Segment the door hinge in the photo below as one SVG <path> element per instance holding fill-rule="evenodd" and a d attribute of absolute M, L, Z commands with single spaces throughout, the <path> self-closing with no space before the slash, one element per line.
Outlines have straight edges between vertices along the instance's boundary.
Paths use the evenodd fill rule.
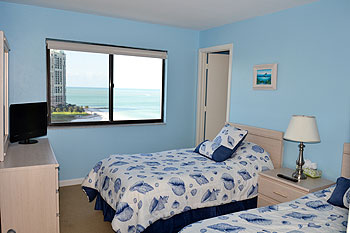
<path fill-rule="evenodd" d="M 207 62 L 205 65 L 205 69 L 209 69 L 209 64 Z"/>

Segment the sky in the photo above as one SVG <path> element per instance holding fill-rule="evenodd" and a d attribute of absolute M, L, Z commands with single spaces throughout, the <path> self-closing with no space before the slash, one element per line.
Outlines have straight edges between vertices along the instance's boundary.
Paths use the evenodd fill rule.
<path fill-rule="evenodd" d="M 150 58 L 118 55 L 114 55 L 114 80 L 115 88 L 155 89 L 161 89 L 162 71 L 162 59 L 156 58 Z M 66 79 L 67 87 L 91 87 L 108 88 L 109 84 L 109 73 L 108 75 L 109 67 L 109 55 L 105 54 L 81 52 L 69 51 L 65 50 L 66 58 Z"/>
<path fill-rule="evenodd" d="M 259 75 L 267 73 L 267 74 L 271 74 L 272 70 L 273 69 L 260 69 L 258 70 L 257 71 L 258 76 Z"/>

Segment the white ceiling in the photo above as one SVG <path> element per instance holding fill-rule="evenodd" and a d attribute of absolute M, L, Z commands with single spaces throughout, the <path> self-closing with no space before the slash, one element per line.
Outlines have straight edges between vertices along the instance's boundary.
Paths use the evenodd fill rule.
<path fill-rule="evenodd" d="M 66 10 L 127 19 L 192 29 L 198 30 L 202 30 L 227 24 L 246 19 L 271 13 L 309 3 L 319 0 L 176 0 L 178 1 L 170 0 L 4 0 L 10 2 Z"/>

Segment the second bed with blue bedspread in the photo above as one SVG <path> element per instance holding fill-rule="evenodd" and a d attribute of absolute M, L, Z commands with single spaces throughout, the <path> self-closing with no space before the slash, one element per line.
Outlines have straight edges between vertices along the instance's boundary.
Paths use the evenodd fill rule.
<path fill-rule="evenodd" d="M 221 216 L 197 222 L 189 225 L 182 230 L 181 233 L 198 233 L 239 232 L 243 233 L 245 232 L 254 233 L 259 232 L 263 233 L 284 232 L 292 233 L 323 232 L 346 232 L 348 213 L 348 209 L 343 208 L 330 204 L 327 201 L 335 186 L 319 191 L 307 195 L 294 201 L 240 212 Z"/>

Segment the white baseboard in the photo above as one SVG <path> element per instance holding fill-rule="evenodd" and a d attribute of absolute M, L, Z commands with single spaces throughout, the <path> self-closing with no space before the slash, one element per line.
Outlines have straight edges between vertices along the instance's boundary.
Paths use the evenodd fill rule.
<path fill-rule="evenodd" d="M 59 186 L 62 187 L 67 186 L 78 185 L 82 184 L 82 183 L 84 179 L 85 178 L 79 178 L 75 179 L 65 180 L 60 180 L 59 182 Z"/>

